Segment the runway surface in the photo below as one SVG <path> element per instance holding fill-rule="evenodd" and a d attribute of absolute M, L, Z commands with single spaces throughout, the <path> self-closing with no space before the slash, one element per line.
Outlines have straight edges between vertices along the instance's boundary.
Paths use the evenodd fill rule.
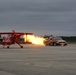
<path fill-rule="evenodd" d="M 24 45 L 24 48 L 22 49 L 18 47 L 20 46 L 16 45 L 13 45 L 9 48 L 11 49 L 4 48 L 4 50 L 0 44 L 0 75 L 76 75 L 76 44 L 68 44 L 68 45 L 64 47 L 62 46 L 42 46 L 28 45 Z"/>

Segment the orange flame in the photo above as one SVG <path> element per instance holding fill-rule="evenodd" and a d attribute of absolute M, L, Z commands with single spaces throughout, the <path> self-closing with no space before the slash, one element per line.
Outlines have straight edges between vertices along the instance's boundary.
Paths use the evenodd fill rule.
<path fill-rule="evenodd" d="M 27 36 L 27 41 L 33 43 L 31 44 L 40 45 L 44 45 L 44 40 L 46 40 L 42 37 L 31 35 L 26 35 L 28 36 L 24 35 L 24 39 L 26 42 L 26 38 Z"/>

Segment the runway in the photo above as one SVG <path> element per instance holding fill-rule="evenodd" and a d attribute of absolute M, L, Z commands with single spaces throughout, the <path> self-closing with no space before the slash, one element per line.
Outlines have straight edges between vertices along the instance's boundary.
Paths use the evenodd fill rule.
<path fill-rule="evenodd" d="M 13 45 L 9 48 L 11 49 L 4 48 L 4 50 L 0 44 L 0 75 L 76 75 L 76 44 L 68 44 L 68 45 L 64 47 L 65 46 L 42 46 L 36 45 L 38 46 L 34 45 L 24 45 L 24 48 L 22 49 L 18 47 L 20 46 L 16 45 Z"/>

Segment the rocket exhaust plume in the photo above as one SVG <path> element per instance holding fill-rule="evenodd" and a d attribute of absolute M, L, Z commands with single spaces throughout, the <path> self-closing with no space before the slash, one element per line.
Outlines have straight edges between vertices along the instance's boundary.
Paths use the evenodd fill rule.
<path fill-rule="evenodd" d="M 24 35 L 24 39 L 26 43 L 26 38 L 27 36 L 27 41 L 33 43 L 31 44 L 40 45 L 44 45 L 44 40 L 46 40 L 42 37 L 33 35 L 26 35 L 28 36 Z"/>

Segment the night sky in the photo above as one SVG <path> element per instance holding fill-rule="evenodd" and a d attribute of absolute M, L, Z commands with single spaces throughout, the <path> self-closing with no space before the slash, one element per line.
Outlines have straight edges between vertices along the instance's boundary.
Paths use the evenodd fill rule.
<path fill-rule="evenodd" d="M 13 29 L 17 31 L 24 32 L 32 32 L 36 35 L 49 35 L 64 36 L 76 36 L 76 0 L 0 0 L 0 32 L 5 31 L 11 31 Z"/>

